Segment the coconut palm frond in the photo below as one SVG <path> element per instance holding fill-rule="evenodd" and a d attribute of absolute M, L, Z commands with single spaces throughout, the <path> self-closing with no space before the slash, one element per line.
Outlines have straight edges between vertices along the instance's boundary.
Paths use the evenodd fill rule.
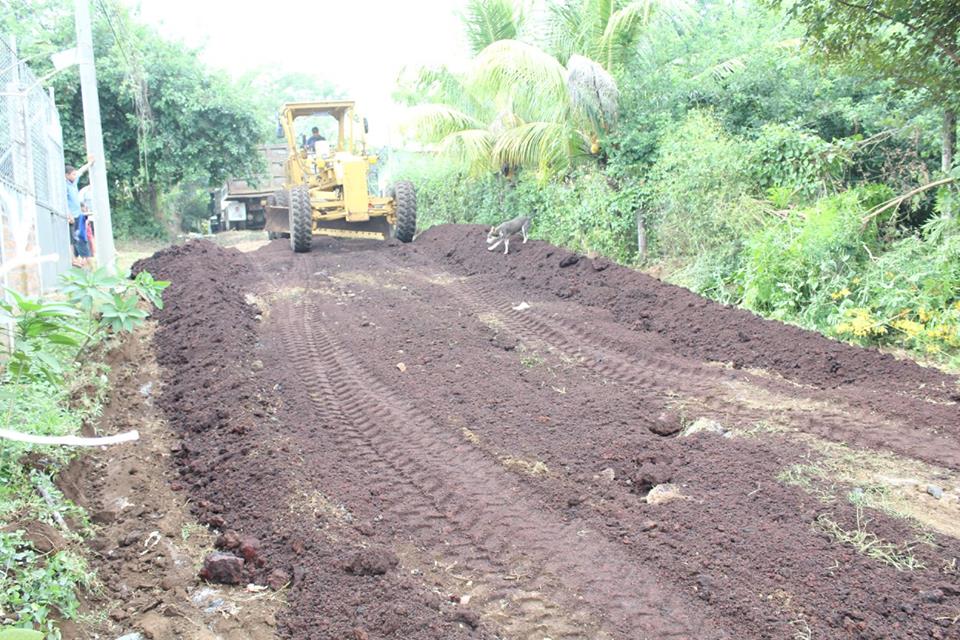
<path fill-rule="evenodd" d="M 639 31 L 643 27 L 649 25 L 657 14 L 675 23 L 685 23 L 695 14 L 688 0 L 633 0 L 611 14 L 602 33 L 596 42 L 593 53 L 597 60 L 601 60 L 605 68 L 609 71 L 620 65 L 626 64 L 635 50 Z"/>
<path fill-rule="evenodd" d="M 695 76 L 698 79 L 705 79 L 711 77 L 718 81 L 722 81 L 746 68 L 746 59 L 742 56 L 735 56 L 711 66 Z"/>
<path fill-rule="evenodd" d="M 742 57 L 737 56 L 721 62 L 711 68 L 710 73 L 718 80 L 722 80 L 742 70 L 746 67 L 746 63 Z"/>
<path fill-rule="evenodd" d="M 583 0 L 558 0 L 548 3 L 548 46 L 552 54 L 559 60 L 565 60 L 576 51 L 582 50 L 586 41 L 585 32 L 586 24 L 583 14 Z"/>
<path fill-rule="evenodd" d="M 559 105 L 565 105 L 567 101 L 565 82 L 566 69 L 555 58 L 536 46 L 515 40 L 501 40 L 488 46 L 475 57 L 469 75 L 472 85 L 478 94 L 514 96 L 528 107 L 528 114 L 545 113 L 555 113 Z"/>
<path fill-rule="evenodd" d="M 515 112 L 511 101 L 500 110 L 492 120 L 487 129 L 496 137 L 508 130 L 519 126 L 525 122 Z"/>
<path fill-rule="evenodd" d="M 579 55 L 572 55 L 567 65 L 567 86 L 572 106 L 576 112 L 583 114 L 592 126 L 594 133 L 609 132 L 616 124 L 619 113 L 619 90 L 615 80 L 599 63 Z"/>
<path fill-rule="evenodd" d="M 574 155 L 582 152 L 582 137 L 565 124 L 554 122 L 529 122 L 508 130 L 498 137 L 492 152 L 495 163 L 500 166 L 523 167 L 537 170 L 541 177 L 561 172 L 570 167 Z"/>
<path fill-rule="evenodd" d="M 478 173 L 491 168 L 492 151 L 494 143 L 494 136 L 490 131 L 483 129 L 470 129 L 451 133 L 442 139 L 436 147 L 437 153 L 453 158 L 469 166 L 473 172 Z"/>
<path fill-rule="evenodd" d="M 491 44 L 499 40 L 514 39 L 519 35 L 524 19 L 523 8 L 512 0 L 469 0 L 461 18 L 465 28 L 467 38 L 473 54 L 477 54 Z"/>
<path fill-rule="evenodd" d="M 485 128 L 484 124 L 472 116 L 449 105 L 437 103 L 429 103 L 414 106 L 409 110 L 404 129 L 410 132 L 422 142 L 439 142 L 451 134 L 460 131 Z"/>

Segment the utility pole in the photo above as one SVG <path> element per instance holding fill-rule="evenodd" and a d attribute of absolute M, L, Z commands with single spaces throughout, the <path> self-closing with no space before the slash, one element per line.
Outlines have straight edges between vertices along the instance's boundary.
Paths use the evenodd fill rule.
<path fill-rule="evenodd" d="M 112 273 L 115 271 L 115 251 L 110 208 L 99 102 L 92 37 L 92 31 L 88 0 L 75 0 L 75 17 L 77 44 L 77 54 L 81 87 L 86 147 L 88 152 L 94 156 L 95 161 L 90 170 L 90 178 L 94 201 L 94 222 L 96 231 L 97 263 Z"/>

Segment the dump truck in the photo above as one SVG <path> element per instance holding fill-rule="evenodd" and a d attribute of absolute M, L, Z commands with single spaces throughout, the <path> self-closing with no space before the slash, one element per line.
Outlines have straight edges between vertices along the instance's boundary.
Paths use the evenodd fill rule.
<path fill-rule="evenodd" d="M 257 151 L 263 158 L 265 171 L 254 177 L 244 179 L 232 178 L 227 180 L 222 187 L 211 191 L 210 215 L 211 231 L 224 231 L 234 229 L 260 230 L 265 228 L 265 210 L 269 199 L 278 189 L 282 189 L 285 181 L 285 163 L 287 156 L 287 148 L 285 144 L 258 145 Z"/>
<path fill-rule="evenodd" d="M 416 228 L 416 195 L 412 183 L 405 181 L 396 182 L 382 195 L 373 195 L 368 185 L 369 168 L 378 162 L 377 155 L 367 153 L 365 137 L 368 130 L 367 121 L 358 114 L 353 101 L 292 102 L 284 105 L 279 117 L 281 130 L 286 141 L 287 156 L 284 165 L 284 185 L 267 198 L 265 229 L 273 237 L 289 235 L 291 249 L 296 252 L 310 252 L 313 235 L 320 235 L 350 238 L 386 239 L 392 237 L 404 242 L 412 242 Z M 336 122 L 336 140 L 314 140 L 309 144 L 297 137 L 297 124 L 302 118 L 330 117 Z"/>

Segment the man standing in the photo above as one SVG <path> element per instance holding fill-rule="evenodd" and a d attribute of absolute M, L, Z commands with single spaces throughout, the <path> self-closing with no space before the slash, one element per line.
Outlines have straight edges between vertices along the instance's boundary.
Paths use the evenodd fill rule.
<path fill-rule="evenodd" d="M 89 257 L 96 258 L 96 250 L 94 228 L 94 208 L 92 182 L 88 184 L 79 190 L 79 195 L 81 206 L 81 210 L 86 220 L 87 241 L 89 248 Z"/>
<path fill-rule="evenodd" d="M 94 161 L 94 157 L 90 155 L 87 163 L 78 169 L 70 165 L 65 165 L 68 222 L 70 226 L 70 236 L 74 254 L 73 266 L 84 267 L 90 254 L 87 240 L 86 217 L 82 209 L 77 183 L 80 177 L 89 170 Z"/>

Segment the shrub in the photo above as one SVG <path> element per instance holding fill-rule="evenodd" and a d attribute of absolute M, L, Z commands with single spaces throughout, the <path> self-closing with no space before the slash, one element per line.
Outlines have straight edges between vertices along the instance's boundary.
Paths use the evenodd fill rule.
<path fill-rule="evenodd" d="M 778 319 L 795 321 L 806 326 L 822 326 L 835 308 L 830 294 L 835 292 L 854 275 L 877 246 L 875 226 L 861 231 L 861 216 L 872 206 L 892 195 L 888 188 L 874 185 L 857 188 L 819 201 L 811 207 L 794 213 L 785 221 L 767 226 L 749 237 L 746 246 L 747 255 L 743 275 L 743 303 L 746 307 Z"/>
<path fill-rule="evenodd" d="M 764 190 L 775 188 L 786 188 L 806 198 L 811 198 L 828 193 L 833 185 L 841 178 L 846 156 L 842 151 L 843 143 L 832 144 L 815 134 L 793 126 L 778 124 L 767 124 L 760 129 L 757 137 L 751 144 L 750 155 L 751 177 L 756 186 Z"/>
<path fill-rule="evenodd" d="M 749 191 L 749 175 L 744 143 L 724 133 L 718 121 L 708 112 L 692 111 L 676 129 L 668 133 L 662 140 L 659 157 L 651 172 L 649 189 L 650 197 L 644 212 L 650 228 L 651 243 L 658 256 L 695 256 L 709 250 L 732 245 L 747 227 L 746 220 L 740 216 L 740 207 L 735 206 Z"/>

